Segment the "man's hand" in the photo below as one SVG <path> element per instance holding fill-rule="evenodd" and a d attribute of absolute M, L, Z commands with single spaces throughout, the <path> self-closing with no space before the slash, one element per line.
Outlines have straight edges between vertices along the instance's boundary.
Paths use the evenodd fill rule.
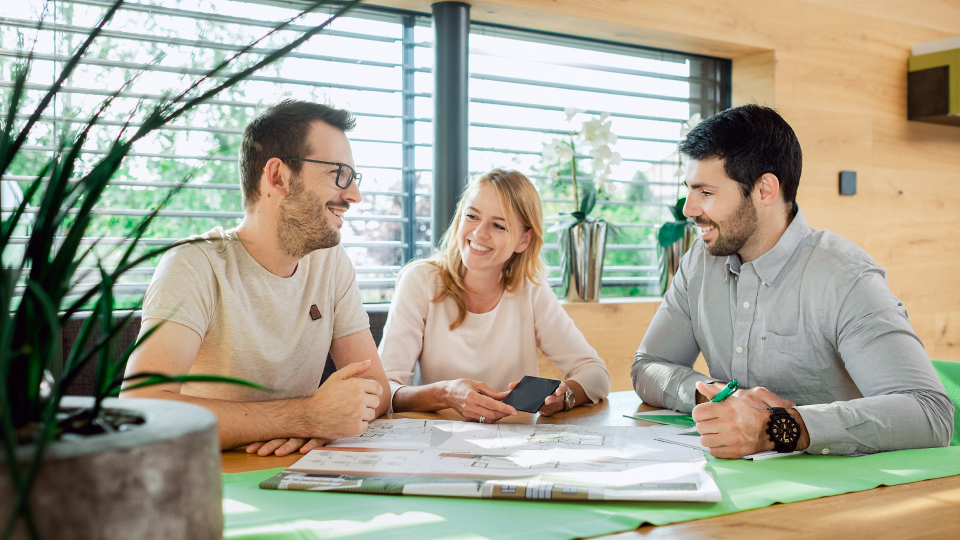
<path fill-rule="evenodd" d="M 298 450 L 304 454 L 335 439 L 359 435 L 367 429 L 369 422 L 376 418 L 376 410 L 380 403 L 381 386 L 378 382 L 360 377 L 371 367 L 371 359 L 360 363 L 350 364 L 332 374 L 312 396 L 297 400 L 303 409 L 296 415 L 298 423 L 294 432 L 313 436 L 274 439 L 270 441 L 252 443 L 246 447 L 247 453 L 256 453 L 261 456 L 275 455 L 284 456 Z"/>
<path fill-rule="evenodd" d="M 321 447 L 331 441 L 327 439 L 322 439 L 314 438 L 309 440 L 301 438 L 285 438 L 262 442 L 255 442 L 247 446 L 246 453 L 256 453 L 260 456 L 267 456 L 271 454 L 278 456 L 285 456 L 299 449 L 301 454 L 305 454 L 315 448 Z"/>
<path fill-rule="evenodd" d="M 790 400 L 781 398 L 769 390 L 763 387 L 755 387 L 744 390 L 738 390 L 735 395 L 749 405 L 757 409 L 766 410 L 771 407 L 781 407 L 787 409 L 795 407 L 796 403 Z"/>
<path fill-rule="evenodd" d="M 514 408 L 501 402 L 509 393 L 508 391 L 498 392 L 482 382 L 466 379 L 458 379 L 445 382 L 443 386 L 443 398 L 447 406 L 455 409 L 458 413 L 466 418 L 479 420 L 482 415 L 485 419 L 485 423 L 493 423 L 504 417 L 519 414 Z"/>
<path fill-rule="evenodd" d="M 755 409 L 765 410 L 771 407 L 781 407 L 787 409 L 792 408 L 796 406 L 795 402 L 781 398 L 764 387 L 756 387 L 748 389 L 738 389 L 733 395 L 739 398 Z M 714 382 L 706 386 L 713 389 L 713 393 L 709 395 L 699 392 L 697 395 L 697 404 L 709 402 L 708 401 L 727 385 L 720 382 Z M 700 387 L 698 384 L 698 391 Z"/>
<path fill-rule="evenodd" d="M 698 405 L 693 409 L 692 416 L 696 423 L 697 430 L 701 435 L 700 444 L 710 449 L 710 454 L 718 458 L 733 459 L 775 448 L 766 433 L 766 427 L 770 417 L 770 412 L 750 406 L 745 400 L 734 395 L 719 403 L 705 403 Z M 709 399 L 718 394 L 721 389 L 697 381 L 697 389 Z"/>
<path fill-rule="evenodd" d="M 298 421 L 295 429 L 290 431 L 304 438 L 334 439 L 357 436 L 366 430 L 370 421 L 376 419 L 376 410 L 380 403 L 382 387 L 378 382 L 360 377 L 371 367 L 371 359 L 363 362 L 348 365 L 332 374 L 314 394 L 307 398 L 301 398 L 302 412 L 296 416 Z"/>

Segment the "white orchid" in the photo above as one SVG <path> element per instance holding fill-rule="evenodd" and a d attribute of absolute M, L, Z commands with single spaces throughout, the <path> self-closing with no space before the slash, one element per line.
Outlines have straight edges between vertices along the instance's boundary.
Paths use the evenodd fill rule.
<path fill-rule="evenodd" d="M 574 108 L 572 105 L 565 108 L 564 112 L 566 116 L 566 120 L 568 123 L 572 122 L 573 118 L 578 114 L 586 112 L 585 110 Z"/>
<path fill-rule="evenodd" d="M 549 143 L 542 143 L 543 148 L 542 153 L 543 161 L 552 164 L 556 163 L 559 158 L 559 153 L 558 148 L 559 139 L 555 138 Z"/>
<path fill-rule="evenodd" d="M 599 171 L 595 171 L 594 179 L 594 183 L 596 188 L 598 192 L 602 192 L 609 189 L 607 185 L 611 171 L 610 165 L 606 165 Z"/>
<path fill-rule="evenodd" d="M 568 140 L 554 138 L 548 143 L 543 143 L 542 156 L 548 178 L 552 183 L 559 180 L 559 171 L 570 162 L 575 204 L 579 207 L 579 196 L 576 177 L 577 169 L 575 149 L 590 156 L 596 191 L 602 193 L 607 185 L 612 166 L 622 163 L 622 156 L 610 148 L 619 139 L 612 131 L 611 113 L 603 113 L 598 117 L 593 117 L 582 123 L 579 130 L 570 132 Z M 586 111 L 569 106 L 564 109 L 567 122 L 571 124 L 577 115 Z"/>
<path fill-rule="evenodd" d="M 599 118 L 595 118 L 583 123 L 582 128 L 579 133 L 580 138 L 590 146 L 594 148 L 606 145 L 617 143 L 617 136 L 611 130 L 612 124 L 612 120 L 608 121 L 609 113 L 603 113 Z"/>
<path fill-rule="evenodd" d="M 696 113 L 687 120 L 681 122 L 680 136 L 683 137 L 694 128 L 702 121 L 700 113 Z"/>
<path fill-rule="evenodd" d="M 550 143 L 543 143 L 543 149 L 542 153 L 544 162 L 553 165 L 561 166 L 570 161 L 573 157 L 573 150 L 566 144 L 558 138 L 554 138 Z"/>

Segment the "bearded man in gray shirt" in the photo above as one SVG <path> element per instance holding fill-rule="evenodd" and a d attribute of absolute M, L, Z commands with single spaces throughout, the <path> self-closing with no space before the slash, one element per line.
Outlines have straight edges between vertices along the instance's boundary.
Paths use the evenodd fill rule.
<path fill-rule="evenodd" d="M 690 190 L 683 212 L 700 226 L 700 237 L 682 259 L 676 275 L 637 352 L 632 369 L 633 386 L 645 403 L 692 413 L 703 444 L 716 457 L 735 458 L 765 450 L 851 455 L 901 449 L 946 446 L 952 437 L 954 408 L 909 322 L 904 306 L 888 289 L 885 272 L 859 246 L 828 231 L 811 229 L 795 201 L 802 165 L 801 147 L 792 129 L 774 110 L 756 105 L 746 105 L 721 112 L 697 125 L 680 143 L 680 152 L 690 158 L 685 181 Z M 737 378 L 741 389 L 723 402 L 709 402 L 727 382 Z M 712 376 L 705 376 L 691 369 L 702 351 Z"/>

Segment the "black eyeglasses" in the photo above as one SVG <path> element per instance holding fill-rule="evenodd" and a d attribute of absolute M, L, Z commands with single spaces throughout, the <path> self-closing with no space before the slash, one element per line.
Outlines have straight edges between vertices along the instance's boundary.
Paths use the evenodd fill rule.
<path fill-rule="evenodd" d="M 337 186 L 342 189 L 347 189 L 355 179 L 358 186 L 360 186 L 362 179 L 362 174 L 357 172 L 350 166 L 344 163 L 332 162 L 293 157 L 279 158 L 283 161 L 297 161 L 333 165 L 338 166 L 337 174 L 335 182 Z"/>

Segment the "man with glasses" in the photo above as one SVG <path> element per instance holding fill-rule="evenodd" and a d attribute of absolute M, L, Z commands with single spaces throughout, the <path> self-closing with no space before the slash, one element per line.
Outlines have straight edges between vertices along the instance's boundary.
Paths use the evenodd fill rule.
<path fill-rule="evenodd" d="M 170 375 L 207 374 L 235 377 L 256 383 L 267 389 L 215 382 L 191 382 L 125 390 L 120 396 L 170 399 L 203 405 L 217 414 L 221 445 L 225 449 L 246 445 L 249 453 L 285 455 L 298 450 L 304 453 L 333 439 L 358 435 L 389 407 L 389 387 L 371 335 L 352 264 L 339 242 L 344 213 L 361 200 L 360 181 L 345 132 L 354 128 L 355 118 L 347 111 L 308 102 L 288 100 L 266 110 L 245 128 L 239 159 L 244 215 L 242 222 L 232 230 L 217 227 L 164 254 L 144 299 L 142 335 L 155 328 L 130 360 L 126 373 L 152 372 Z M 338 370 L 319 386 L 329 350 Z"/>

